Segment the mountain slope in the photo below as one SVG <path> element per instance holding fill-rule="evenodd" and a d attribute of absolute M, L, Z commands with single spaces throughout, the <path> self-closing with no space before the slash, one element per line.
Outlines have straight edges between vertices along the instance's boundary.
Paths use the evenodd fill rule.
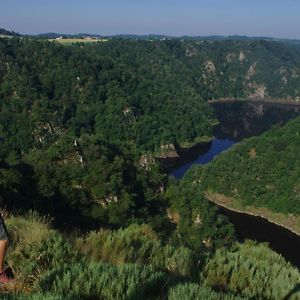
<path fill-rule="evenodd" d="M 286 99 L 300 97 L 300 47 L 297 45 L 292 45 L 288 43 L 260 40 L 247 41 L 227 41 L 203 42 L 183 42 L 172 45 L 181 61 L 185 63 L 192 72 L 194 80 L 199 92 L 205 99 L 234 98 L 272 98 L 270 99 L 282 98 Z"/>
<path fill-rule="evenodd" d="M 113 41 L 90 47 L 75 46 L 65 48 L 54 43 L 33 41 L 28 39 L 16 40 L 1 39 L 0 44 L 0 96 L 1 100 L 0 127 L 0 134 L 10 149 L 25 152 L 34 146 L 45 143 L 47 139 L 55 140 L 60 134 L 69 133 L 79 137 L 81 133 L 96 134 L 111 142 L 134 142 L 140 150 L 159 151 L 162 144 L 192 142 L 202 136 L 212 135 L 213 111 L 196 92 L 189 79 L 187 68 L 179 61 L 173 58 L 163 44 L 152 44 L 143 42 Z"/>

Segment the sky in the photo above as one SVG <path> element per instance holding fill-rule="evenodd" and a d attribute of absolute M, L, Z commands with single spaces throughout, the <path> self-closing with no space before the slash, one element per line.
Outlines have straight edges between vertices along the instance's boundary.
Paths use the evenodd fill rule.
<path fill-rule="evenodd" d="M 22 33 L 33 34 L 49 32 L 70 33 L 92 33 L 105 35 L 120 34 L 162 34 L 174 36 L 189 35 L 235 35 L 264 36 L 300 39 L 300 0 L 191 0 L 84 0 L 0 0 L 0 27 Z"/>

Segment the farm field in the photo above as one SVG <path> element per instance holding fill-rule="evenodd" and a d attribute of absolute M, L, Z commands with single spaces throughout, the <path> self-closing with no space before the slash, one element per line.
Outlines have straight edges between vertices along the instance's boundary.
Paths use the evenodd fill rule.
<path fill-rule="evenodd" d="M 90 43 L 105 42 L 109 40 L 107 39 L 98 39 L 80 38 L 69 38 L 65 39 L 49 39 L 49 41 L 53 41 L 57 42 L 61 44 L 65 44 L 82 43 Z"/>

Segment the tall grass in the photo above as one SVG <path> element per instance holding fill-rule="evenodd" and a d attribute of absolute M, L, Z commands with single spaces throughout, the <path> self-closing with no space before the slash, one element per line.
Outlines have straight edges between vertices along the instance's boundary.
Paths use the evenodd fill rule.
<path fill-rule="evenodd" d="M 8 263 L 13 267 L 16 277 L 20 280 L 24 280 L 27 282 L 33 282 L 44 272 L 61 264 L 67 261 L 71 263 L 76 261 L 78 258 L 77 252 L 72 249 L 71 244 L 67 241 L 56 231 L 50 228 L 50 222 L 48 219 L 38 216 L 38 214 L 32 212 L 25 216 L 9 216 L 6 220 L 7 227 L 11 236 L 10 240 L 11 240 L 7 258 Z"/>
<path fill-rule="evenodd" d="M 296 269 L 281 256 L 273 251 L 264 244 L 258 244 L 249 241 L 243 244 L 238 244 L 234 250 L 218 249 L 213 257 L 207 264 L 204 269 L 203 276 L 207 284 L 215 288 L 241 294 L 246 297 L 269 299 L 283 299 L 300 281 L 300 271 Z M 300 291 L 295 295 L 296 299 L 300 299 Z"/>
<path fill-rule="evenodd" d="M 185 284 L 180 284 L 170 289 L 168 296 L 168 300 L 193 300 L 197 299 L 210 300 L 238 300 L 247 299 L 249 298 L 244 298 L 237 296 L 226 294 L 219 292 L 214 291 L 212 288 L 206 286 L 193 283 L 187 283 Z"/>
<path fill-rule="evenodd" d="M 63 265 L 55 269 L 50 271 L 40 278 L 38 286 L 41 292 L 49 292 L 53 295 L 58 295 L 63 299 L 105 299 L 109 300 L 128 299 L 146 299 L 151 295 L 159 295 L 163 288 L 167 283 L 167 277 L 164 273 L 156 271 L 153 267 L 143 267 L 135 265 L 125 265 L 115 266 L 104 263 L 79 263 L 72 265 Z"/>
<path fill-rule="evenodd" d="M 76 249 L 82 254 L 94 261 L 108 262 L 117 265 L 127 263 L 134 263 L 142 265 L 151 265 L 160 270 L 166 270 L 171 272 L 175 275 L 191 277 L 195 268 L 195 260 L 192 251 L 183 247 L 176 248 L 168 245 L 164 246 L 156 237 L 154 233 L 150 230 L 149 226 L 130 225 L 128 228 L 115 231 L 102 231 L 89 233 L 86 237 L 77 239 L 75 243 Z"/>

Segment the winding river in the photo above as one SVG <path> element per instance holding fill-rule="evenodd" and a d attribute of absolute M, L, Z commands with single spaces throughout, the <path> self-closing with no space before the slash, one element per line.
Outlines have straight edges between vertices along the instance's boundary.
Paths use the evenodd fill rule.
<path fill-rule="evenodd" d="M 171 174 L 178 179 L 182 178 L 187 170 L 194 164 L 207 164 L 219 154 L 243 139 L 249 137 L 259 135 L 273 126 L 277 124 L 282 125 L 291 119 L 300 115 L 300 106 L 258 102 L 256 101 L 249 101 L 245 102 L 239 101 L 235 101 L 227 103 L 215 103 L 214 107 L 217 118 L 220 120 L 220 124 L 214 128 L 214 133 L 215 139 L 208 144 L 204 144 L 201 150 L 200 146 L 199 155 L 195 157 L 195 155 L 187 162 L 176 169 Z M 300 237 L 290 231 L 263 218 L 236 212 L 230 210 L 219 206 L 220 212 L 228 217 L 235 227 L 239 240 L 251 239 L 260 242 L 268 242 L 271 248 L 283 256 L 294 265 L 300 268 Z"/>

